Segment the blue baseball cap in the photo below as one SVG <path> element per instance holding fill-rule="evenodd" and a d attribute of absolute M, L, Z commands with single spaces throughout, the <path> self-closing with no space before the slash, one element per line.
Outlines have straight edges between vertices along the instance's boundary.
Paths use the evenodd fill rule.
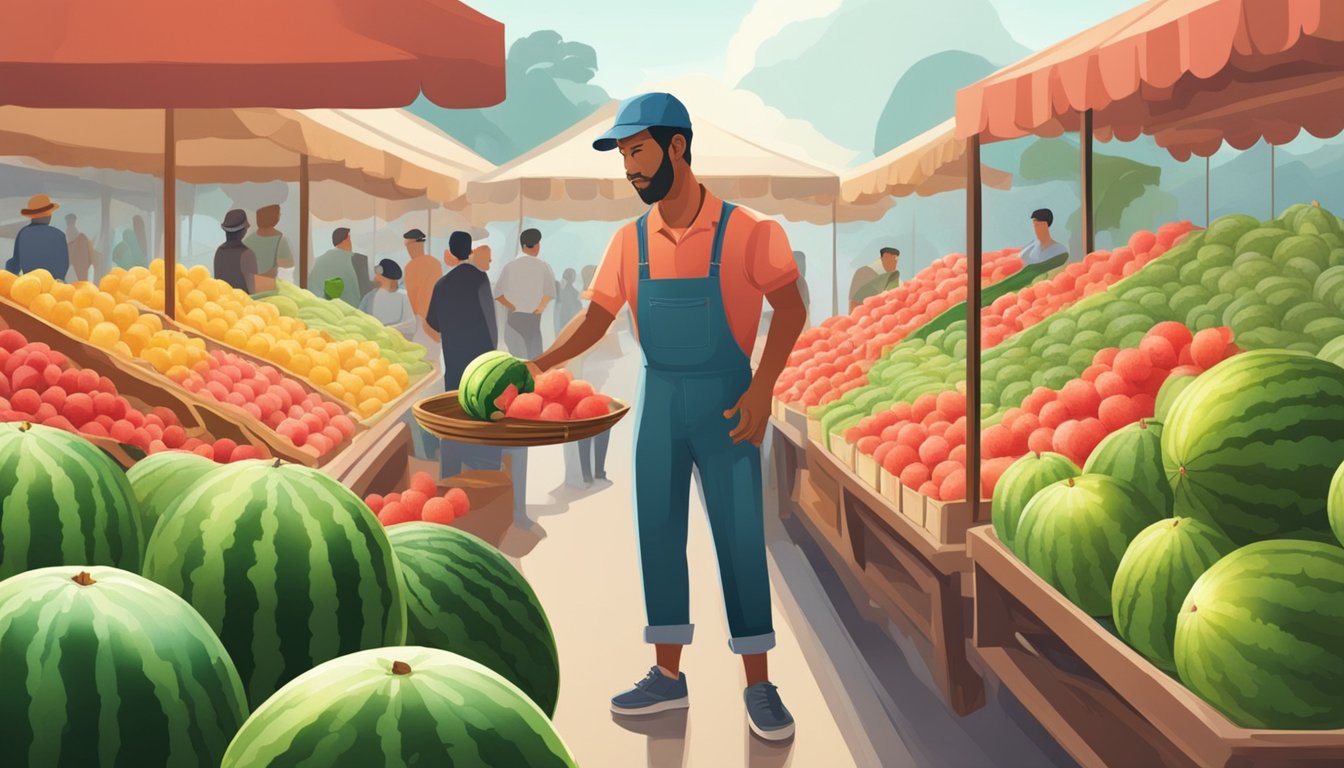
<path fill-rule="evenodd" d="M 673 95 L 666 93 L 647 93 L 624 100 L 618 108 L 614 126 L 593 142 L 593 148 L 599 151 L 608 151 L 617 147 L 617 142 L 635 135 L 652 127 L 680 128 L 688 130 L 692 128 L 689 113 L 684 104 Z"/>

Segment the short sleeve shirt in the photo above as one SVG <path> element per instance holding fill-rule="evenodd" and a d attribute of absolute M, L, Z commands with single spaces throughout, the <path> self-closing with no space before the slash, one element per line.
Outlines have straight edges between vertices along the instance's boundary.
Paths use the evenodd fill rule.
<path fill-rule="evenodd" d="M 553 300 L 556 295 L 556 282 L 551 266 L 540 258 L 520 253 L 505 265 L 496 286 L 495 295 L 504 298 L 516 307 L 519 312 L 532 312 L 540 303 L 544 295 Z"/>
<path fill-rule="evenodd" d="M 765 296 L 798 280 L 799 274 L 791 245 L 779 223 L 739 207 L 731 216 L 725 234 L 720 267 L 720 281 L 727 320 L 735 340 L 749 357 L 753 352 Z M 665 225 L 656 205 L 650 210 L 648 221 L 649 266 L 651 279 L 706 277 L 708 271 L 714 236 L 722 210 L 722 201 L 706 190 L 702 207 L 693 224 L 679 236 Z M 638 333 L 637 301 L 639 278 L 636 224 L 630 221 L 617 232 L 610 243 L 592 284 L 592 301 L 615 316 L 626 304 L 632 308 Z"/>

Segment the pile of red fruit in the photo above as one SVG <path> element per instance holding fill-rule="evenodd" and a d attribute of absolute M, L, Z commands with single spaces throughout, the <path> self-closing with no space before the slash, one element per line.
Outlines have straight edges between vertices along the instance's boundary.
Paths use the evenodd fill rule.
<path fill-rule="evenodd" d="M 850 314 L 834 317 L 801 335 L 774 390 L 774 396 L 786 403 L 810 406 L 824 404 L 867 382 L 867 371 L 883 352 L 902 341 L 907 335 L 967 298 L 966 257 L 961 254 L 950 254 L 935 262 L 900 287 L 868 299 Z M 981 279 L 990 286 L 1022 269 L 1018 248 L 1012 248 L 983 254 Z"/>
<path fill-rule="evenodd" d="M 245 358 L 217 349 L 181 377 L 180 384 L 189 391 L 240 408 L 302 449 L 319 457 L 328 453 L 354 433 L 356 424 L 343 407 L 309 390 L 271 365 L 257 366 Z"/>
<path fill-rule="evenodd" d="M 574 379 L 569 371 L 561 369 L 547 372 L 537 378 L 532 392 L 519 394 L 511 386 L 495 403 L 504 410 L 505 416 L 511 418 L 548 421 L 576 421 L 604 416 L 610 413 L 611 397 L 595 392 L 593 386 L 586 381 Z"/>
<path fill-rule="evenodd" d="M 143 413 L 118 393 L 112 381 L 90 369 L 75 369 L 64 354 L 41 342 L 29 343 L 23 335 L 12 329 L 0 330 L 0 421 L 29 421 L 91 437 L 110 439 L 148 453 L 179 449 L 192 452 L 219 462 L 227 462 L 267 457 L 262 451 L 251 445 L 237 445 L 233 440 L 225 438 L 209 442 L 190 435 L 171 410 L 159 406 Z"/>
<path fill-rule="evenodd" d="M 406 522 L 417 521 L 450 524 L 470 511 L 470 505 L 466 492 L 459 488 L 452 488 L 441 495 L 432 477 L 426 472 L 416 472 L 408 490 L 385 495 L 371 494 L 365 498 L 365 502 L 385 526 Z"/>

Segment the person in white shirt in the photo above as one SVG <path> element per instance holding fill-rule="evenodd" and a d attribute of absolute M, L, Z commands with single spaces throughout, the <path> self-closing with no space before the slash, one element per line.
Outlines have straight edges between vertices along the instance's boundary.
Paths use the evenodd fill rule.
<path fill-rule="evenodd" d="M 521 253 L 504 266 L 496 287 L 496 300 L 509 311 L 507 327 L 512 333 L 505 336 L 510 353 L 530 360 L 542 354 L 541 317 L 547 305 L 556 296 L 556 279 L 550 266 L 539 258 L 541 234 L 537 229 L 526 229 L 520 235 Z"/>
<path fill-rule="evenodd" d="M 409 339 L 415 334 L 418 321 L 411 308 L 407 294 L 399 289 L 399 282 L 402 276 L 402 268 L 392 259 L 382 259 L 375 268 L 375 287 L 361 300 L 360 310 L 371 315 L 388 327 L 397 331 Z"/>
<path fill-rule="evenodd" d="M 1053 222 L 1053 212 L 1049 209 L 1039 209 L 1030 214 L 1035 232 L 1036 238 L 1021 250 L 1020 257 L 1024 265 L 1045 265 L 1048 269 L 1061 265 L 1068 259 L 1067 247 L 1061 243 L 1054 241 L 1049 230 Z"/>

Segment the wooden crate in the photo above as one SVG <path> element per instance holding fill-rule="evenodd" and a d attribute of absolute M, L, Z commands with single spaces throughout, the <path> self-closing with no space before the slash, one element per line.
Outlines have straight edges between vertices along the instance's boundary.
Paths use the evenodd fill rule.
<path fill-rule="evenodd" d="M 453 477 L 441 480 L 438 484 L 441 493 L 451 488 L 459 488 L 466 492 L 472 505 L 468 514 L 453 521 L 452 526 L 476 536 L 496 547 L 500 545 L 512 526 L 514 513 L 513 481 L 510 474 L 502 471 L 468 470 Z"/>
<path fill-rule="evenodd" d="M 897 514 L 903 514 L 903 504 L 904 490 L 898 478 L 884 469 L 879 469 L 880 483 L 878 490 L 881 495 L 887 502 L 891 510 Z"/>
<path fill-rule="evenodd" d="M 853 471 L 855 466 L 856 447 L 839 435 L 833 434 L 830 440 L 830 450 L 840 465 L 848 470 Z"/>
<path fill-rule="evenodd" d="M 806 454 L 806 468 L 801 474 L 798 503 L 802 511 L 837 547 L 841 546 L 843 537 L 841 507 L 842 502 L 840 481 L 834 456 L 815 442 L 810 442 Z"/>
<path fill-rule="evenodd" d="M 882 469 L 877 463 L 872 454 L 859 451 L 856 445 L 854 465 L 854 471 L 860 480 L 872 488 L 880 491 Z"/>
<path fill-rule="evenodd" d="M 804 446 L 809 432 L 807 415 L 804 410 L 785 405 L 783 408 L 783 422 L 792 432 L 798 436 L 797 445 Z"/>
<path fill-rule="evenodd" d="M 1175 680 L 1152 665 L 1025 567 L 997 538 L 989 525 L 971 529 L 967 543 L 974 566 L 974 648 L 984 663 L 1082 766 L 1178 766 L 1192 768 L 1323 768 L 1344 766 L 1344 731 L 1274 731 L 1239 728 Z"/>
<path fill-rule="evenodd" d="M 901 484 L 901 513 L 916 525 L 925 530 L 926 512 L 925 505 L 927 498 L 919 494 L 916 490 Z"/>
<path fill-rule="evenodd" d="M 967 501 L 946 502 L 924 498 L 924 526 L 938 541 L 962 545 L 966 540 L 967 531 L 974 526 L 989 522 L 990 500 L 983 500 L 978 506 L 978 518 L 972 508 L 972 504 Z"/>

